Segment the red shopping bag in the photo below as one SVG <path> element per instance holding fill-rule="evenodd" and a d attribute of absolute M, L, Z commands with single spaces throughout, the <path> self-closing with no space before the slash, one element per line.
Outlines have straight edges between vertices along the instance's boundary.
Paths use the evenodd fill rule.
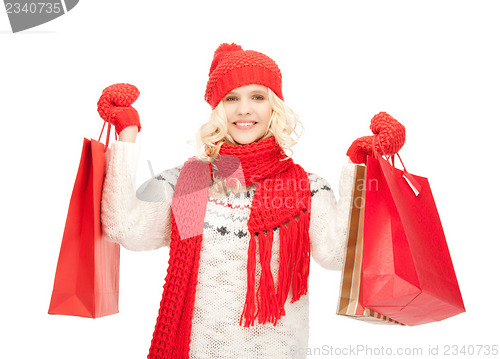
<path fill-rule="evenodd" d="M 427 179 L 396 168 L 387 161 L 383 157 L 375 158 L 369 156 L 367 161 L 364 235 L 361 288 L 361 302 L 366 307 L 401 323 L 412 326 L 442 320 L 465 311 L 459 287 L 438 213 Z"/>
<path fill-rule="evenodd" d="M 70 202 L 56 271 L 52 295 L 48 313 L 96 318 L 118 312 L 119 272 L 119 245 L 108 241 L 101 237 L 100 208 L 102 187 L 105 174 L 105 152 L 109 143 L 110 124 L 108 130 L 106 144 L 93 140 L 84 139 L 80 163 Z"/>

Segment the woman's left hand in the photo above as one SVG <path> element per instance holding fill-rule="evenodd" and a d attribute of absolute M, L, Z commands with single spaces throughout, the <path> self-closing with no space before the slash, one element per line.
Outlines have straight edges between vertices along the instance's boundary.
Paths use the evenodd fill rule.
<path fill-rule="evenodd" d="M 374 134 L 373 136 L 367 136 L 361 137 L 355 140 L 348 149 L 347 154 L 353 163 L 361 164 L 366 163 L 367 155 L 374 156 L 373 143 L 375 143 L 375 151 L 380 154 L 390 156 L 398 152 L 404 144 L 405 140 L 405 127 L 391 116 L 385 112 L 381 112 L 372 118 L 370 128 Z"/>

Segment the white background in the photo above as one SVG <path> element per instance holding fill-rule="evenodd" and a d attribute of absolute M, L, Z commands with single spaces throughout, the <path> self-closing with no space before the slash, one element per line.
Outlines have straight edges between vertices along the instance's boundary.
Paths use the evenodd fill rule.
<path fill-rule="evenodd" d="M 498 321 L 498 202 L 498 145 L 500 85 L 499 8 L 494 1 L 349 1 L 151 1 L 81 1 L 69 14 L 30 30 L 12 35 L 6 13 L 0 13 L 0 55 L 1 183 L 0 318 L 2 330 L 0 353 L 1 358 L 146 358 L 153 330 L 167 265 L 168 249 L 137 253 L 122 250 L 120 314 L 94 319 L 47 315 L 62 234 L 84 137 L 98 137 L 102 123 L 95 107 L 103 87 L 123 81 L 136 85 L 142 93 L 134 106 L 139 110 L 143 127 L 138 139 L 142 149 L 137 175 L 137 186 L 149 177 L 148 159 L 156 172 L 181 164 L 195 151 L 187 142 L 211 112 L 203 97 L 213 52 L 221 42 L 233 42 L 271 56 L 282 69 L 284 99 L 299 115 L 306 129 L 294 151 L 295 162 L 327 179 L 336 188 L 347 148 L 356 137 L 370 134 L 369 121 L 379 111 L 387 111 L 407 127 L 407 141 L 400 153 L 409 171 L 429 178 L 460 284 L 467 312 L 441 322 L 414 327 L 375 326 L 335 315 L 341 273 L 324 270 L 313 262 L 310 278 L 311 317 L 310 347 L 347 348 L 363 344 L 374 348 L 422 348 L 424 353 L 437 344 L 442 355 L 446 345 L 500 345 L 490 326 Z"/>

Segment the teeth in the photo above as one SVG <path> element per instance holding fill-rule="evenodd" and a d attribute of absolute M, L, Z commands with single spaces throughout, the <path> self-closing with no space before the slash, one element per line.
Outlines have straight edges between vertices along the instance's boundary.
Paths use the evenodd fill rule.
<path fill-rule="evenodd" d="M 254 124 L 257 122 L 248 122 L 246 123 L 236 123 L 236 125 L 243 126 L 249 126 Z"/>

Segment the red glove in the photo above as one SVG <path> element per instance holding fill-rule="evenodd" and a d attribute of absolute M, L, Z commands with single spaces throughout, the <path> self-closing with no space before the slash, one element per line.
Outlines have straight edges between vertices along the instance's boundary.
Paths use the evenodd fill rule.
<path fill-rule="evenodd" d="M 405 140 L 405 127 L 391 116 L 385 112 L 381 112 L 372 118 L 370 128 L 375 135 L 376 136 L 368 136 L 361 137 L 355 140 L 348 149 L 347 154 L 353 163 L 361 164 L 366 162 L 367 155 L 374 156 L 373 147 L 373 141 L 375 137 L 375 149 L 379 154 L 390 156 L 398 152 L 404 144 Z"/>
<path fill-rule="evenodd" d="M 138 126 L 138 130 L 140 131 L 141 127 L 139 119 L 139 115 L 135 108 L 129 105 L 134 103 L 140 94 L 139 90 L 133 85 L 124 83 L 119 83 L 106 87 L 103 91 L 97 105 L 97 109 L 101 117 L 115 126 L 115 129 L 118 134 L 125 128 L 129 126 Z"/>

